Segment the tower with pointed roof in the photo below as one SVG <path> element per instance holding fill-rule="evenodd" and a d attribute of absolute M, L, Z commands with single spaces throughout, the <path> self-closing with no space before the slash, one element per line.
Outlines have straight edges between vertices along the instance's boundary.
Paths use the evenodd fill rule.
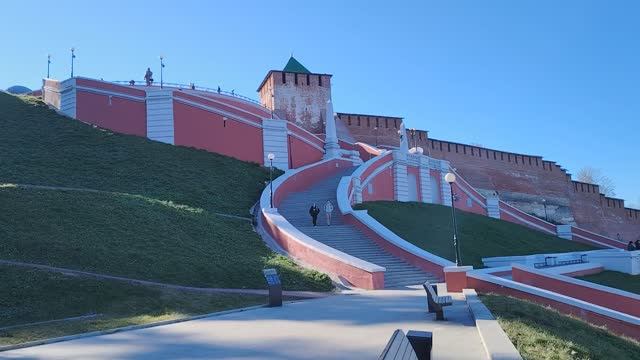
<path fill-rule="evenodd" d="M 295 58 L 291 56 L 283 69 L 269 71 L 260 85 L 258 91 L 261 103 L 272 111 L 275 117 L 292 122 L 316 134 L 323 134 L 325 121 L 327 103 L 331 98 L 331 75 L 311 72 Z"/>

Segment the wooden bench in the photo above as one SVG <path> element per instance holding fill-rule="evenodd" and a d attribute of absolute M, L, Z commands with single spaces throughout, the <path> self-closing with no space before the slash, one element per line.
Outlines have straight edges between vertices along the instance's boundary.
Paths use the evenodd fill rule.
<path fill-rule="evenodd" d="M 430 360 L 433 341 L 431 332 L 416 331 L 412 330 L 405 335 L 402 330 L 399 329 L 394 331 L 393 335 L 388 342 L 378 360 Z"/>
<path fill-rule="evenodd" d="M 427 297 L 428 311 L 431 313 L 436 313 L 436 320 L 445 320 L 443 311 L 443 307 L 452 305 L 452 300 L 451 296 L 438 296 L 437 292 L 437 288 L 436 284 L 432 284 L 428 282 L 424 282 L 423 286 L 426 292 Z"/>

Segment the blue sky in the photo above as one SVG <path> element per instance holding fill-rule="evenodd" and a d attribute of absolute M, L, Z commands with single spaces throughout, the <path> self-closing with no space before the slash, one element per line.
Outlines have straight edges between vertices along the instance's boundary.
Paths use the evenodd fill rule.
<path fill-rule="evenodd" d="M 403 116 L 409 126 L 429 130 L 431 137 L 467 143 L 476 143 L 501 150 L 540 155 L 557 162 L 574 174 L 585 165 L 600 169 L 615 181 L 618 196 L 639 207 L 640 73 L 640 2 L 631 1 L 396 1 L 250 1 L 82 1 L 54 1 L 3 2 L 0 22 L 5 30 L 0 59 L 0 88 L 20 83 L 35 89 L 46 72 L 46 54 L 53 54 L 52 78 L 69 77 L 69 47 L 77 47 L 76 75 L 116 80 L 142 79 L 147 66 L 158 72 L 158 54 L 166 57 L 165 81 L 223 87 L 251 97 L 268 69 L 282 69 L 291 52 L 311 71 L 333 73 L 333 100 L 337 111 Z"/>

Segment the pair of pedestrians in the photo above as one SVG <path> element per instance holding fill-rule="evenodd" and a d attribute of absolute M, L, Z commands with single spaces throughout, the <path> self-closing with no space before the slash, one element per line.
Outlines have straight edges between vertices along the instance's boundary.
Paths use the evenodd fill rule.
<path fill-rule="evenodd" d="M 327 226 L 331 226 L 331 221 L 332 213 L 334 209 L 332 202 L 329 199 L 323 206 L 327 221 Z M 317 226 L 317 218 L 320 213 L 321 212 L 319 207 L 314 202 L 309 211 L 310 216 L 311 214 L 313 226 Z"/>

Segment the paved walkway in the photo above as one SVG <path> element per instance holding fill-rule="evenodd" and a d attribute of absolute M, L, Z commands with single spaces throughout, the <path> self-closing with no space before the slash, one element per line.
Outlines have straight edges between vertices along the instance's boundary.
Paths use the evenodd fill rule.
<path fill-rule="evenodd" d="M 169 325 L 70 341 L 0 353 L 0 358 L 17 359 L 370 359 L 377 359 L 395 328 L 432 331 L 434 335 L 434 359 L 486 359 L 478 333 L 472 322 L 466 304 L 459 300 L 444 313 L 449 321 L 435 322 L 433 315 L 426 312 L 424 290 L 386 290 L 381 291 L 356 292 L 320 299 L 308 300 L 287 304 L 281 308 L 262 308 Z"/>

